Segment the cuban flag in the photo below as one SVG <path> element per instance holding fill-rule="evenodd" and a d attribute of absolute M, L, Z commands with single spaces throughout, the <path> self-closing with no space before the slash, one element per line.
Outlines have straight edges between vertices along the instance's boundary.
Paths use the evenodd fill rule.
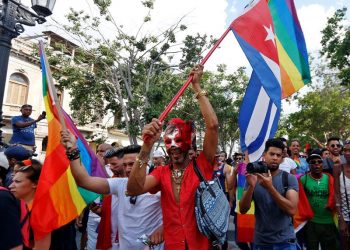
<path fill-rule="evenodd" d="M 282 93 L 281 89 L 280 70 L 273 23 L 269 9 L 266 0 L 258 0 L 251 3 L 240 16 L 231 23 L 230 27 L 244 52 L 251 65 L 253 70 L 240 110 L 239 116 L 240 138 L 241 147 L 243 152 L 248 151 L 250 163 L 259 160 L 263 153 L 266 140 L 273 137 L 278 127 L 278 123 L 281 109 L 281 97 Z"/>

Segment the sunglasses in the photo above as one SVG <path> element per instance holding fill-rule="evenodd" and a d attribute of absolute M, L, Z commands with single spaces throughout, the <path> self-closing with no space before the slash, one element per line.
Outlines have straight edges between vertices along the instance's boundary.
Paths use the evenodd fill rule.
<path fill-rule="evenodd" d="M 322 164 L 323 162 L 323 161 L 319 159 L 317 160 L 311 160 L 310 159 L 309 164 Z"/>
<path fill-rule="evenodd" d="M 136 204 L 137 196 L 131 196 L 129 200 L 130 204 L 135 205 Z"/>
<path fill-rule="evenodd" d="M 337 147 L 338 148 L 342 147 L 341 146 L 340 144 L 331 144 L 330 146 L 333 148 Z"/>
<path fill-rule="evenodd" d="M 235 159 L 237 160 L 242 160 L 242 158 L 240 157 L 238 158 Z"/>

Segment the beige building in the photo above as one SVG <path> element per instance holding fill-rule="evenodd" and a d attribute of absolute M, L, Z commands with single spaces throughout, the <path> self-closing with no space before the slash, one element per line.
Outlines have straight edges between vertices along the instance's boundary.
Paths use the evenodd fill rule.
<path fill-rule="evenodd" d="M 8 67 L 3 106 L 3 116 L 6 126 L 2 128 L 4 137 L 2 141 L 8 142 L 12 134 L 11 117 L 20 115 L 20 108 L 23 104 L 27 103 L 33 106 L 33 111 L 31 117 L 35 120 L 45 109 L 42 94 L 42 79 L 39 58 L 35 54 L 35 44 L 38 40 L 26 40 L 19 38 L 13 40 L 11 53 Z M 107 143 L 117 142 L 119 144 L 124 146 L 129 144 L 129 139 L 124 131 L 112 129 L 108 129 L 114 121 L 111 113 L 98 122 L 87 125 L 83 127 L 77 127 L 85 135 L 94 136 L 94 138 L 106 138 Z M 45 144 L 47 133 L 47 124 L 46 120 L 42 120 L 37 124 L 37 128 L 35 134 L 38 158 L 43 160 L 45 156 Z M 40 39 L 45 40 L 46 46 L 51 46 L 56 42 L 65 43 L 72 51 L 70 56 L 74 56 L 74 49 L 78 46 L 70 41 L 53 32 L 48 31 L 44 33 Z M 69 114 L 71 113 L 69 106 L 71 98 L 67 91 L 58 94 L 64 110 Z M 90 140 L 90 144 L 94 149 L 96 146 L 94 142 Z"/>

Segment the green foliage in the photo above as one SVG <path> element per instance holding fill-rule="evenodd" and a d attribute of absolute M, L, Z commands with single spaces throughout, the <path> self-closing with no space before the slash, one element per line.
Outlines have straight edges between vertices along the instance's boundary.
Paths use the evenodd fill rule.
<path fill-rule="evenodd" d="M 324 143 L 330 136 L 336 135 L 342 138 L 348 138 L 350 135 L 350 121 L 349 117 L 350 97 L 350 91 L 344 91 L 340 88 L 327 86 L 328 87 L 317 89 L 307 94 L 299 100 L 299 105 L 301 110 L 290 115 L 286 120 L 281 122 L 281 126 L 287 133 L 290 138 L 299 138 L 305 141 L 312 142 L 316 145 L 313 138 L 315 138 L 319 141 Z"/>
<path fill-rule="evenodd" d="M 338 9 L 332 17 L 328 19 L 327 25 L 322 31 L 323 36 L 321 41 L 322 47 L 321 54 L 326 56 L 330 61 L 330 67 L 339 71 L 339 79 L 341 80 L 341 84 L 350 87 L 350 26 L 344 25 L 346 10 L 348 9 L 344 8 L 342 9 Z"/>

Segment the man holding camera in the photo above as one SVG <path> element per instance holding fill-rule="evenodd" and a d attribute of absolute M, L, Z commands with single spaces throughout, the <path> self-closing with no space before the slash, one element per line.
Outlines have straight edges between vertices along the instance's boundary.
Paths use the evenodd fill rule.
<path fill-rule="evenodd" d="M 279 170 L 279 165 L 283 160 L 282 156 L 285 145 L 279 139 L 270 139 L 266 142 L 263 157 L 265 162 L 253 163 L 248 164 L 247 169 L 245 189 L 240 204 L 240 212 L 245 215 L 251 207 L 251 202 L 254 201 L 255 209 L 255 216 L 256 222 L 254 236 L 254 249 L 296 249 L 296 240 L 292 220 L 292 216 L 296 213 L 298 201 L 298 183 L 295 176 L 283 171 Z"/>
<path fill-rule="evenodd" d="M 20 110 L 22 115 L 18 116 L 14 116 L 11 121 L 11 122 L 13 129 L 13 134 L 9 142 L 11 144 L 19 144 L 29 150 L 33 150 L 33 148 L 35 145 L 35 139 L 34 130 L 36 127 L 36 123 L 46 118 L 46 113 L 44 112 L 35 120 L 30 117 L 32 113 L 32 106 L 28 104 L 23 104 Z"/>

